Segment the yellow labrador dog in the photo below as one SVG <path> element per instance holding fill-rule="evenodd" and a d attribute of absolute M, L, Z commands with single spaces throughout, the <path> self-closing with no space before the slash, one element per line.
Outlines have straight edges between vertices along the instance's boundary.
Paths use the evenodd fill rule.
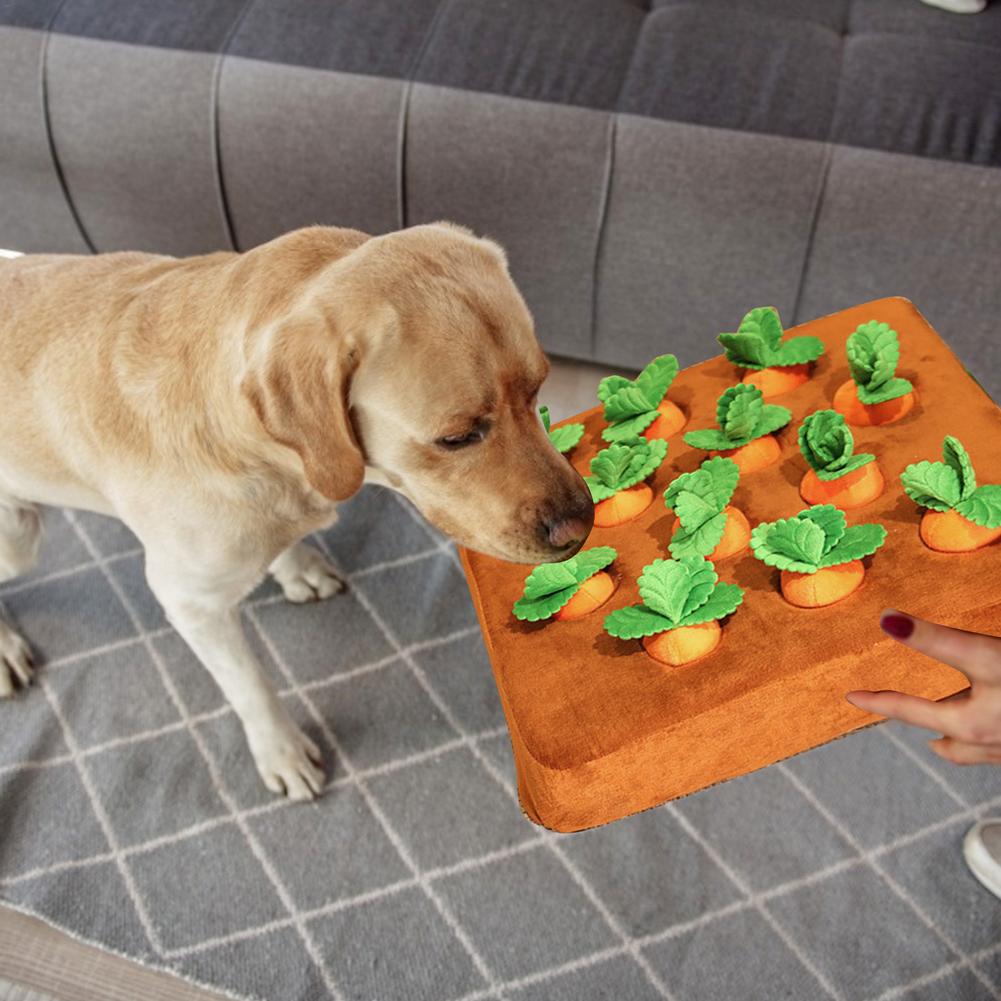
<path fill-rule="evenodd" d="M 140 253 L 112 253 L 94 256 L 32 255 L 0 262 L 0 582 L 32 567 L 40 533 L 36 503 L 82 508 L 122 518 L 145 547 L 147 580 L 170 620 L 207 668 L 238 715 L 260 775 L 269 790 L 306 799 L 320 792 L 324 778 L 317 749 L 292 721 L 266 679 L 242 633 L 236 605 L 269 571 L 292 602 L 328 597 L 343 587 L 326 560 L 299 540 L 334 521 L 336 506 L 369 481 L 389 486 L 409 498 L 430 521 L 464 545 L 514 562 L 564 560 L 579 549 L 593 525 L 593 505 L 583 480 L 550 445 L 536 413 L 536 395 L 548 369 L 528 311 L 509 275 L 501 247 L 453 224 L 437 223 L 373 238 L 354 230 L 320 227 L 298 230 L 243 254 L 219 253 L 184 259 Z M 31 680 L 32 667 L 26 642 L 0 621 L 0 696 Z"/>

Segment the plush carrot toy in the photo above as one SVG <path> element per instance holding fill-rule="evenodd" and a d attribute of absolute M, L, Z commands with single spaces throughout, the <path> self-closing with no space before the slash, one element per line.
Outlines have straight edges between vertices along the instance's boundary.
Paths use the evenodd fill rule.
<path fill-rule="evenodd" d="M 526 579 L 523 596 L 514 603 L 513 613 L 519 620 L 534 622 L 551 618 L 566 621 L 582 618 L 604 604 L 615 590 L 615 580 L 604 570 L 618 557 L 615 548 L 604 546 L 583 551 L 562 562 L 539 565 L 532 570 Z"/>
<path fill-rule="evenodd" d="M 834 409 L 845 415 L 849 423 L 856 426 L 883 425 L 899 420 L 911 410 L 915 401 L 914 387 L 908 380 L 895 376 L 900 354 L 898 333 L 886 324 L 874 320 L 861 325 L 847 338 L 846 351 L 852 378 L 841 385 L 835 393 L 833 401 Z"/>
<path fill-rule="evenodd" d="M 743 474 L 767 467 L 779 459 L 781 452 L 780 446 L 773 433 L 788 424 L 792 413 L 785 407 L 763 403 L 761 390 L 749 384 L 739 384 L 726 389 L 717 402 L 717 428 L 695 430 L 685 434 L 684 441 L 692 447 L 710 451 L 711 455 L 724 455 L 733 459 Z"/>
<path fill-rule="evenodd" d="M 545 406 L 539 408 L 541 419 L 550 441 L 557 450 L 562 453 L 568 453 L 578 444 L 584 434 L 585 426 L 581 423 L 567 424 L 552 430 L 549 408 Z"/>
<path fill-rule="evenodd" d="M 757 386 L 767 398 L 791 391 L 809 380 L 811 364 L 824 353 L 824 345 L 820 339 L 807 335 L 799 336 L 783 341 L 783 330 L 777 310 L 773 307 L 759 307 L 747 312 L 736 332 L 719 334 L 717 339 L 724 348 L 727 358 L 737 366 L 751 370 L 743 377 L 743 382 Z"/>
<path fill-rule="evenodd" d="M 1001 537 L 1001 485 L 978 485 L 972 463 L 962 443 L 954 436 L 946 436 L 943 445 L 943 462 L 923 461 L 907 466 L 900 477 L 905 491 L 919 506 L 927 509 L 920 522 L 920 536 L 929 548 L 948 553 L 968 552 L 989 544 Z"/>
<path fill-rule="evenodd" d="M 656 358 L 647 365 L 635 380 L 615 375 L 602 379 L 598 388 L 598 398 L 604 405 L 604 419 L 610 423 L 601 434 L 605 441 L 617 442 L 641 435 L 649 439 L 657 438 L 666 439 L 681 430 L 687 421 L 685 414 L 672 402 L 666 399 L 666 394 L 678 372 L 678 362 L 674 354 L 666 354 Z"/>
<path fill-rule="evenodd" d="M 844 510 L 861 507 L 880 496 L 885 487 L 885 481 L 873 454 L 854 452 L 854 438 L 842 415 L 833 410 L 821 410 L 809 415 L 800 426 L 798 438 L 801 453 L 811 468 L 805 473 L 800 485 L 801 496 L 809 504 L 832 504 Z"/>
<path fill-rule="evenodd" d="M 645 567 L 638 581 L 642 603 L 615 610 L 606 617 L 604 627 L 611 636 L 626 640 L 641 639 L 646 652 L 654 659 L 673 666 L 690 663 L 711 652 L 720 642 L 721 630 L 718 620 L 734 612 L 743 600 L 743 590 L 737 585 L 718 582 L 718 576 L 712 563 L 699 555 L 677 559 L 657 559 Z"/>
<path fill-rule="evenodd" d="M 600 451 L 591 461 L 589 474 L 585 479 L 595 503 L 594 525 L 598 527 L 611 527 L 628 522 L 643 512 L 653 500 L 653 490 L 643 481 L 659 467 L 667 453 L 667 442 L 661 439 L 646 440 L 642 438 L 634 438 L 611 445 Z"/>
<path fill-rule="evenodd" d="M 677 515 L 669 547 L 672 557 L 703 556 L 715 562 L 746 549 L 750 538 L 750 527 L 744 514 L 737 507 L 728 506 L 740 477 L 739 467 L 731 458 L 718 457 L 705 460 L 697 470 L 679 475 L 670 484 L 664 495 L 665 505 Z"/>
<path fill-rule="evenodd" d="M 865 524 L 846 527 L 846 515 L 839 509 L 829 504 L 813 506 L 789 518 L 759 524 L 751 533 L 751 547 L 755 556 L 767 565 L 781 569 L 781 592 L 789 603 L 802 608 L 815 608 L 832 604 L 848 596 L 861 586 L 864 576 L 863 558 L 876 552 L 886 539 L 886 529 L 880 524 Z"/>

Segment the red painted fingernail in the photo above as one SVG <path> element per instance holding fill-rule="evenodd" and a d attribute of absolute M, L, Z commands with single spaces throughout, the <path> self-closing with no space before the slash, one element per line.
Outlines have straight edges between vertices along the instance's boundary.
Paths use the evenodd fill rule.
<path fill-rule="evenodd" d="M 880 621 L 881 628 L 888 634 L 897 639 L 906 639 L 912 635 L 914 628 L 914 622 L 910 617 L 896 613 L 884 615 Z"/>

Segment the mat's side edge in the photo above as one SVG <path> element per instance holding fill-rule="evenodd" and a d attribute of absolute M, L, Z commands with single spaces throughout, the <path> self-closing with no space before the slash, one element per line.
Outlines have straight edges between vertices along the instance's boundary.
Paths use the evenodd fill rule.
<path fill-rule="evenodd" d="M 490 664 L 495 686 L 501 705 L 511 742 L 516 772 L 519 802 L 526 815 L 534 823 L 543 824 L 531 790 L 531 779 L 526 766 L 532 759 L 519 733 L 500 677 L 495 655 L 484 613 L 478 583 L 468 558 L 468 551 L 463 547 L 459 547 L 458 552 Z"/>
<path fill-rule="evenodd" d="M 819 691 L 837 691 L 844 673 L 844 665 L 833 661 L 821 675 L 800 676 L 798 680 L 783 679 L 669 729 L 654 732 L 605 756 L 565 770 L 548 768 L 529 758 L 526 784 L 532 792 L 541 825 L 565 833 L 600 826 L 793 757 L 859 730 L 885 721 L 883 717 L 860 711 L 836 698 L 820 732 L 814 715 Z M 886 680 L 901 688 L 915 669 L 911 658 L 900 659 L 892 676 L 888 677 L 882 652 L 864 658 L 854 676 L 855 683 L 864 688 Z M 951 668 L 929 662 L 916 668 L 923 684 L 935 699 L 947 698 L 967 688 L 967 679 Z M 747 734 L 764 730 L 776 733 L 776 741 L 762 753 L 747 758 Z M 672 777 L 672 762 L 686 761 L 682 782 Z M 736 710 L 742 721 L 739 728 L 728 727 Z"/>

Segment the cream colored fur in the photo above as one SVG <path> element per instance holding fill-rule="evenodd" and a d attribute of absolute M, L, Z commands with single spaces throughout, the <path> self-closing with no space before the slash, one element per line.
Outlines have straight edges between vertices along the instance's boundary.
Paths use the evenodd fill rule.
<path fill-rule="evenodd" d="M 500 247 L 451 224 L 433 224 L 374 238 L 353 230 L 317 227 L 296 231 L 243 254 L 221 253 L 185 259 L 130 252 L 85 256 L 35 255 L 0 261 L 0 581 L 30 569 L 36 558 L 40 526 L 35 504 L 71 506 L 120 517 L 145 548 L 147 580 L 170 620 L 208 669 L 238 714 L 259 772 L 270 790 L 310 799 L 324 782 L 318 750 L 291 720 L 246 643 L 236 606 L 269 570 L 292 602 L 329 597 L 343 586 L 322 556 L 299 540 L 334 521 L 337 505 L 368 480 L 385 484 L 408 496 L 429 519 L 464 544 L 503 558 L 531 562 L 563 558 L 576 550 L 590 526 L 590 498 L 579 476 L 548 444 L 535 412 L 535 394 L 548 368 Z M 28 644 L 0 620 L 0 696 L 31 680 Z M 441 442 L 478 431 L 484 437 L 458 449 Z"/>

